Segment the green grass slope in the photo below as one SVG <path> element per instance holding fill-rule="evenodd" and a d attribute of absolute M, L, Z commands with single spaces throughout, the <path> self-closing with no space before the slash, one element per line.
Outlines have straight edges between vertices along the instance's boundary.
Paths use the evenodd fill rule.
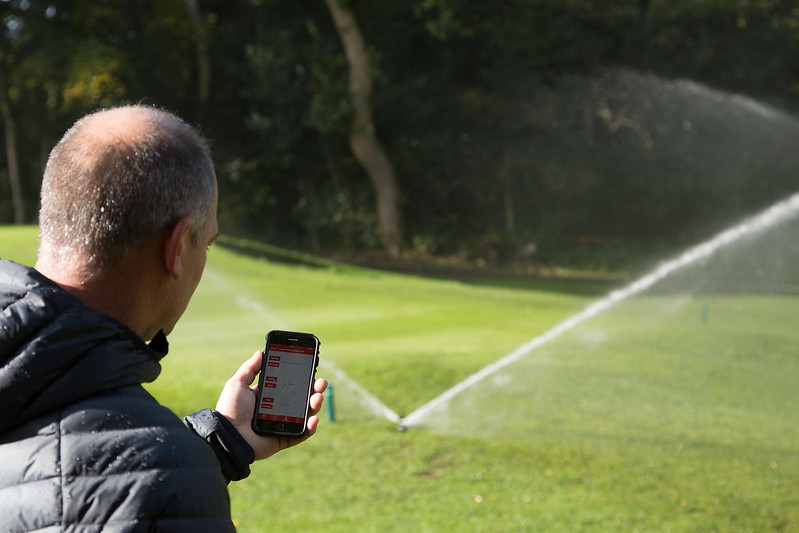
<path fill-rule="evenodd" d="M 337 418 L 332 424 L 323 413 L 319 434 L 302 446 L 255 465 L 249 479 L 231 485 L 233 512 L 241 532 L 304 529 L 314 531 L 792 531 L 799 530 L 799 420 L 796 391 L 799 300 L 787 296 L 662 294 L 639 297 L 602 314 L 478 384 L 403 434 L 367 407 L 346 380 L 334 379 L 339 369 L 396 412 L 404 416 L 470 374 L 588 305 L 593 298 L 570 291 L 537 290 L 534 284 L 509 287 L 424 279 L 334 266 L 291 266 L 250 258 L 215 245 L 196 295 L 173 335 L 161 377 L 148 389 L 179 414 L 213 405 L 224 380 L 263 342 L 263 335 L 272 327 L 314 331 L 323 340 L 319 375 L 332 378 Z M 0 229 L 0 257 L 31 261 L 35 252 L 35 229 Z"/>

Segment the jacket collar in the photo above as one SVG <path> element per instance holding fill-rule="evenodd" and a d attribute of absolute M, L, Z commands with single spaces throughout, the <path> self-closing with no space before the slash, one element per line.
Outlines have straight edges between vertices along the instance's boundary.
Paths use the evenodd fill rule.
<path fill-rule="evenodd" d="M 111 317 L 90 308 L 33 269 L 0 259 L 0 399 L 4 405 L 0 412 L 0 430 L 11 427 L 84 398 L 117 388 L 154 381 L 161 372 L 160 360 L 167 354 L 168 344 L 165 334 L 160 331 L 148 345 L 131 330 Z"/>

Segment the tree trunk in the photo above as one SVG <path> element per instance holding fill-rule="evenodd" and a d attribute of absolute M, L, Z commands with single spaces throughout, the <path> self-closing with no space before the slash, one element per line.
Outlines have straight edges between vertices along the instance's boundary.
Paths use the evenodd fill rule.
<path fill-rule="evenodd" d="M 26 219 L 18 160 L 16 137 L 16 129 L 12 115 L 2 63 L 0 63 L 0 112 L 4 125 L 7 163 L 14 215 L 14 223 L 18 225 L 24 224 Z M 2 55 L 0 55 L 0 60 L 2 60 Z"/>
<path fill-rule="evenodd" d="M 497 172 L 497 176 L 503 185 L 503 202 L 505 218 L 505 229 L 508 236 L 511 236 L 515 230 L 515 215 L 513 189 L 512 185 L 513 179 L 513 174 L 516 169 L 514 155 L 507 150 L 503 150 L 500 160 L 500 164 Z"/>
<path fill-rule="evenodd" d="M 352 151 L 372 182 L 376 194 L 377 210 L 384 248 L 390 257 L 397 258 L 400 252 L 401 236 L 398 194 L 395 174 L 391 164 L 375 133 L 371 100 L 372 96 L 372 84 L 369 62 L 363 37 L 351 12 L 341 4 L 340 0 L 325 0 L 343 45 L 350 71 L 349 89 L 354 108 L 354 115 L 350 138 L 350 144 Z"/>
<path fill-rule="evenodd" d="M 196 50 L 196 55 L 198 70 L 198 101 L 201 108 L 204 108 L 210 97 L 211 69 L 211 64 L 208 43 L 208 38 L 199 8 L 197 0 L 186 0 L 186 4 L 197 33 Z"/>

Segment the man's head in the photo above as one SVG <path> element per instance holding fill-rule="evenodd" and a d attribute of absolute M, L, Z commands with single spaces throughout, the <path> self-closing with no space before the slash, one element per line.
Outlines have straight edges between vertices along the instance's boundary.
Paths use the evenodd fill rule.
<path fill-rule="evenodd" d="M 194 129 L 170 113 L 146 106 L 128 106 L 96 112 L 81 119 L 68 131 L 52 151 L 45 170 L 41 194 L 40 225 L 40 248 L 36 268 L 93 308 L 115 317 L 147 340 L 162 328 L 168 334 L 182 314 L 199 282 L 205 265 L 206 249 L 218 235 L 216 216 L 217 199 L 216 178 L 206 144 Z"/>
<path fill-rule="evenodd" d="M 101 272 L 112 267 L 129 251 L 150 239 L 170 223 L 183 216 L 192 218 L 192 237 L 199 242 L 203 228 L 213 213 L 216 183 L 213 167 L 206 144 L 190 126 L 170 113 L 146 106 L 126 106 L 97 112 L 80 119 L 63 137 L 52 151 L 45 170 L 41 193 L 41 206 L 39 216 L 41 246 L 62 261 L 73 264 L 79 262 L 90 271 Z"/>

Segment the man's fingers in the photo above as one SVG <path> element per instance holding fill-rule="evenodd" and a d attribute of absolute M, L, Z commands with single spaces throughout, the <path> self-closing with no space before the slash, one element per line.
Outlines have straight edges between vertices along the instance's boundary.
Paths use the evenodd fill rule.
<path fill-rule="evenodd" d="M 314 392 L 317 393 L 323 393 L 326 389 L 328 385 L 328 384 L 327 380 L 323 378 L 320 378 L 315 380 L 314 385 Z"/>
<path fill-rule="evenodd" d="M 251 358 L 244 362 L 236 372 L 232 379 L 242 384 L 243 386 L 248 387 L 254 382 L 256 377 L 260 370 L 262 355 L 262 351 L 256 351 Z"/>

